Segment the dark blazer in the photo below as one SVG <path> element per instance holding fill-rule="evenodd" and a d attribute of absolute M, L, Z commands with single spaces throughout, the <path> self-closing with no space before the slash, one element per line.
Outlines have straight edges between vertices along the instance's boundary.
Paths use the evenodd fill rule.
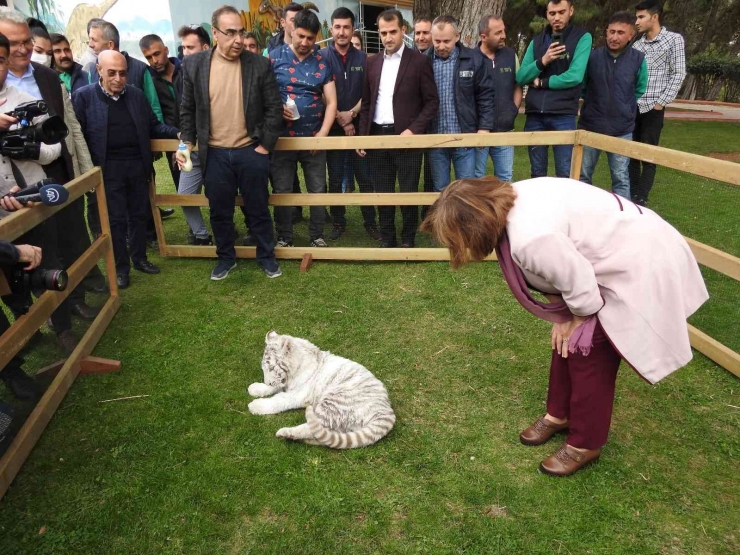
<path fill-rule="evenodd" d="M 82 88 L 72 95 L 72 99 L 76 115 L 88 145 L 93 163 L 98 166 L 104 167 L 106 162 L 108 133 L 108 105 L 99 84 L 95 83 Z M 127 85 L 124 93 L 117 102 L 124 102 L 135 124 L 144 168 L 152 168 L 152 159 L 150 143 L 150 139 L 176 139 L 178 132 L 176 128 L 160 123 L 150 106 L 146 97 L 140 89 Z"/>
<path fill-rule="evenodd" d="M 49 115 L 57 115 L 64 119 L 64 101 L 61 84 L 58 72 L 35 62 L 30 62 L 34 70 L 34 77 L 42 96 L 43 101 L 47 104 Z M 64 184 L 74 178 L 74 169 L 73 162 L 64 140 L 61 141 L 62 153 L 59 159 L 44 167 L 45 172 L 49 178 L 53 178 L 58 184 Z"/>
<path fill-rule="evenodd" d="M 437 113 L 439 101 L 431 63 L 429 57 L 404 46 L 393 95 L 394 126 L 397 135 L 408 129 L 415 134 L 425 134 L 430 123 Z M 369 135 L 375 111 L 384 58 L 383 51 L 368 58 L 364 84 L 360 120 L 360 135 Z"/>
<path fill-rule="evenodd" d="M 75 92 L 79 89 L 89 84 L 89 76 L 88 72 L 84 71 L 81 65 L 74 61 L 70 74 L 71 78 L 71 92 L 70 94 Z"/>
<path fill-rule="evenodd" d="M 282 99 L 268 59 L 244 50 L 240 58 L 242 74 L 243 105 L 246 127 L 251 138 L 269 151 L 273 150 L 277 141 L 281 134 L 283 125 L 283 110 Z M 208 141 L 210 134 L 210 98 L 209 89 L 211 58 L 215 53 L 215 48 L 185 57 L 181 66 L 183 75 L 182 99 L 180 109 L 180 127 L 183 141 L 198 145 L 200 162 L 204 176 L 207 161 Z"/>

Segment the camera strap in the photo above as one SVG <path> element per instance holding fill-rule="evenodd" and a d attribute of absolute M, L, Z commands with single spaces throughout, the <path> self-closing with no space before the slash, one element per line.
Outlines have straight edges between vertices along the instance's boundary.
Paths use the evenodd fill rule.
<path fill-rule="evenodd" d="M 17 186 L 24 190 L 28 185 L 22 173 L 13 160 L 9 159 L 11 166 L 12 172 Z"/>

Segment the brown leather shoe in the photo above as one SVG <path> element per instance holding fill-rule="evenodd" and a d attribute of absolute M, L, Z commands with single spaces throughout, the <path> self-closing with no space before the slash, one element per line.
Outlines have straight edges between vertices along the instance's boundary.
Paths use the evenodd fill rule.
<path fill-rule="evenodd" d="M 549 421 L 542 416 L 529 427 L 522 432 L 519 437 L 522 444 L 530 446 L 536 446 L 544 444 L 552 438 L 555 434 L 568 429 L 570 425 L 568 421 L 562 424 L 556 424 Z"/>
<path fill-rule="evenodd" d="M 554 476 L 562 477 L 571 475 L 590 463 L 598 459 L 602 449 L 597 449 L 581 451 L 576 449 L 565 443 L 552 455 L 540 463 L 540 470 L 544 473 Z"/>

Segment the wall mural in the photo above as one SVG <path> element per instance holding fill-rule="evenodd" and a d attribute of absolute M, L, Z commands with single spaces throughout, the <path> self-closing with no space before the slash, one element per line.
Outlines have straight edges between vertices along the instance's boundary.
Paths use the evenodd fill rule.
<path fill-rule="evenodd" d="M 143 59 L 138 44 L 139 39 L 146 34 L 154 33 L 159 35 L 170 49 L 171 55 L 175 56 L 176 50 L 168 0 L 102 0 L 91 3 L 84 3 L 77 0 L 14 0 L 14 7 L 25 15 L 35 17 L 43 21 L 51 32 L 63 33 L 68 39 L 76 58 L 84 52 L 87 45 L 87 22 L 93 18 L 103 18 L 117 26 L 121 37 L 121 49 L 136 58 Z"/>
<path fill-rule="evenodd" d="M 245 29 L 249 30 L 257 37 L 257 41 L 260 48 L 264 48 L 274 32 L 279 27 L 280 15 L 283 7 L 290 3 L 290 0 L 249 0 L 249 10 L 241 12 L 242 21 Z M 331 37 L 330 33 L 329 25 L 326 19 L 323 19 L 321 29 L 317 37 L 317 42 Z M 301 2 L 300 4 L 305 8 L 314 11 L 321 18 L 317 5 L 311 2 Z"/>

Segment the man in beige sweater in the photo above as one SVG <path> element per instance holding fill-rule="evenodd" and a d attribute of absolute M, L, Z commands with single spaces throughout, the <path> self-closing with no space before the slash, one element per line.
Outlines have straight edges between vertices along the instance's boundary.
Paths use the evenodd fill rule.
<path fill-rule="evenodd" d="M 273 278 L 282 275 L 274 254 L 275 241 L 268 203 L 268 179 L 270 156 L 280 134 L 282 123 L 282 103 L 269 62 L 264 58 L 245 50 L 245 30 L 238 10 L 230 6 L 224 6 L 213 12 L 212 25 L 216 47 L 185 58 L 183 62 L 183 90 L 180 111 L 181 137 L 191 149 L 198 142 L 199 155 L 205 179 L 205 191 L 209 201 L 211 225 L 215 239 L 218 262 L 211 275 L 211 280 L 223 280 L 236 266 L 234 240 L 234 211 L 236 193 L 241 192 L 253 237 L 257 246 L 257 261 L 267 276 Z M 185 157 L 178 153 L 178 161 L 182 167 Z"/>

